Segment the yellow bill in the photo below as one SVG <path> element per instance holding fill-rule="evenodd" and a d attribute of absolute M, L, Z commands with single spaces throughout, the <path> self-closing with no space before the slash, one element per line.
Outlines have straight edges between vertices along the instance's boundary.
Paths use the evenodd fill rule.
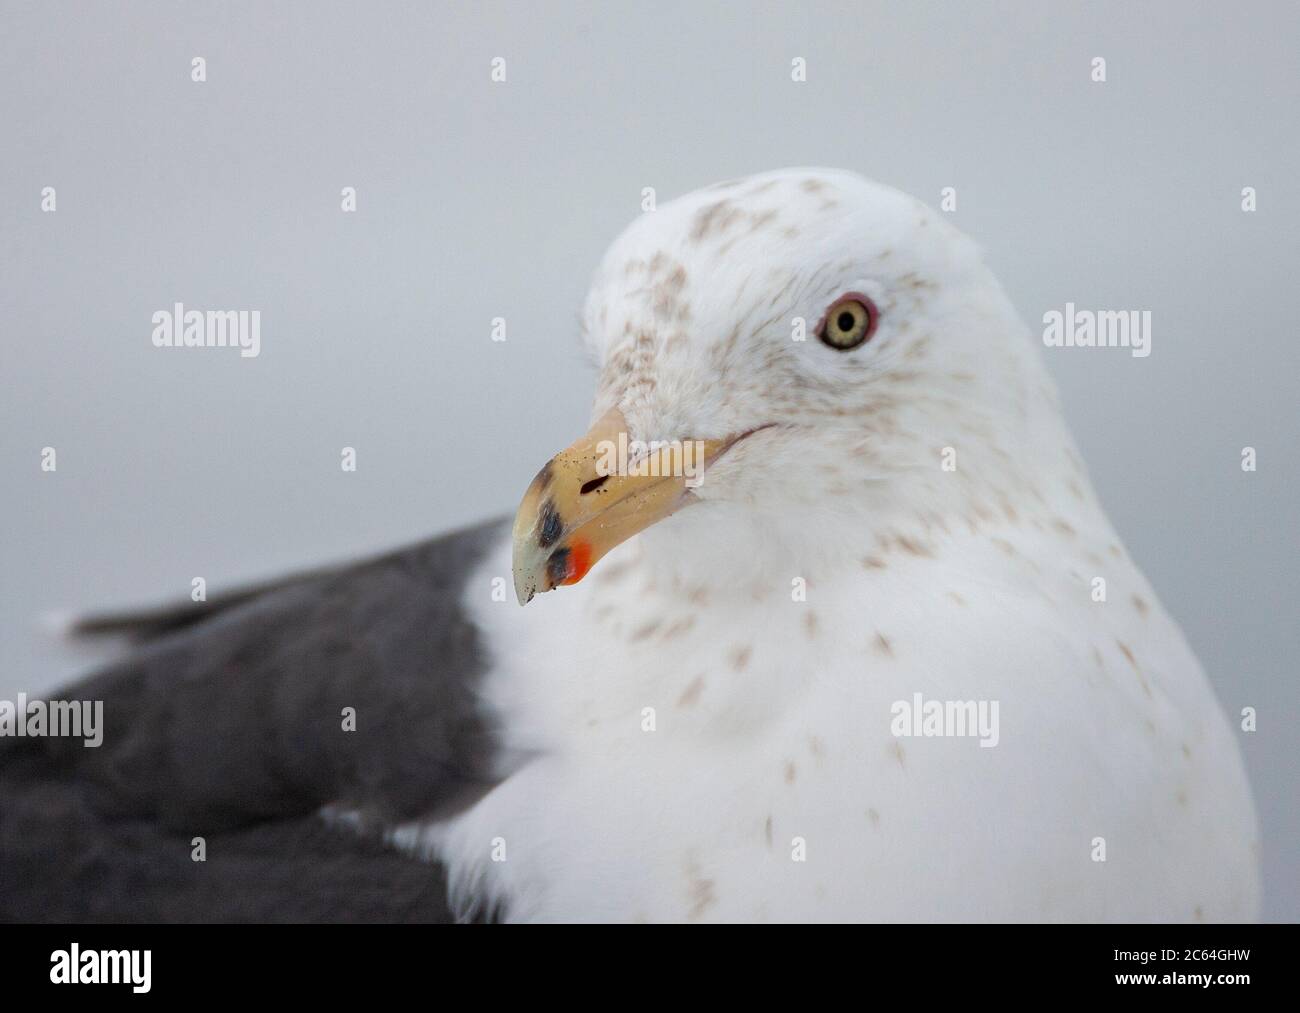
<path fill-rule="evenodd" d="M 702 479 L 704 469 L 739 438 L 715 440 L 676 440 L 649 446 L 629 440 L 624 416 L 615 409 L 601 418 L 587 434 L 550 460 L 531 483 L 518 509 L 513 530 L 513 570 L 516 593 L 521 606 L 537 594 L 580 581 L 598 560 L 613 548 L 692 501 L 691 489 Z"/>

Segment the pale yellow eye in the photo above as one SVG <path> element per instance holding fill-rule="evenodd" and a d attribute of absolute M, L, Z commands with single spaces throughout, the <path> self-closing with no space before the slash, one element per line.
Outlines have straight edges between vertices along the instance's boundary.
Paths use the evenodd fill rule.
<path fill-rule="evenodd" d="M 817 336 L 834 349 L 841 351 L 855 349 L 874 333 L 876 328 L 876 308 L 866 296 L 853 295 L 842 298 L 827 310 Z"/>
<path fill-rule="evenodd" d="M 842 300 L 829 307 L 819 336 L 825 343 L 838 350 L 849 350 L 863 343 L 874 332 L 875 318 L 874 307 L 855 298 Z"/>

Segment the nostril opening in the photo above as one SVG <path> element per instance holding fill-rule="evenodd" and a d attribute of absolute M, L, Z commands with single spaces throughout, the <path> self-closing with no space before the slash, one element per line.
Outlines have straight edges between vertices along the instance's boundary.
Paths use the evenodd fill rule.
<path fill-rule="evenodd" d="M 594 491 L 602 486 L 608 480 L 609 476 L 605 475 L 589 481 L 583 484 L 580 489 L 580 494 L 584 495 Z"/>

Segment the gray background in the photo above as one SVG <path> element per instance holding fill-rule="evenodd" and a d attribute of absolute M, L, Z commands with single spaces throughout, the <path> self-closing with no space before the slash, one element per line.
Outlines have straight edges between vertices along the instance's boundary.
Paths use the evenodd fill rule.
<path fill-rule="evenodd" d="M 1259 731 L 1242 737 L 1264 827 L 1267 916 L 1294 921 L 1300 911 L 1297 742 L 1297 334 L 1297 9 L 1293 3 L 895 4 L 472 4 L 4 4 L 0 36 L 0 503 L 0 697 L 50 688 L 87 667 L 92 657 L 49 640 L 36 620 L 49 609 L 110 606 L 184 596 L 198 574 L 215 594 L 231 583 L 393 545 L 512 508 L 538 465 L 585 426 L 592 376 L 576 345 L 576 310 L 601 249 L 638 212 L 641 187 L 654 185 L 661 199 L 734 175 L 803 163 L 850 167 L 937 203 L 941 186 L 958 188 L 956 224 L 978 238 L 1031 326 L 1061 305 L 1153 310 L 1153 355 L 1057 350 L 1047 355 L 1101 495 L 1120 531 L 1201 656 L 1227 709 L 1258 707 Z M 153 348 L 150 315 L 178 299 L 196 308 L 261 309 L 263 354 Z M 39 472 L 40 447 L 58 449 L 58 473 Z M 358 448 L 358 472 L 340 472 L 341 446 Z M 359 211 L 341 213 L 339 189 L 357 187 Z M 57 187 L 58 212 L 40 212 L 41 187 Z M 1257 187 L 1259 211 L 1240 211 L 1241 187 Z M 1256 446 L 1259 472 L 1242 474 L 1239 452 Z M 494 316 L 508 318 L 508 342 L 488 340 Z M 492 57 L 507 58 L 507 83 L 488 80 Z M 190 59 L 207 58 L 208 82 L 190 82 Z M 1091 57 L 1108 60 L 1107 83 L 1090 82 Z M 790 82 L 792 57 L 808 59 L 807 83 Z"/>

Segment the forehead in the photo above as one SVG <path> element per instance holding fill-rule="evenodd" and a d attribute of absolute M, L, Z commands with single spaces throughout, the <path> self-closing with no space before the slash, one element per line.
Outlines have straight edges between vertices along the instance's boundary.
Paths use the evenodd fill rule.
<path fill-rule="evenodd" d="M 794 168 L 725 182 L 687 194 L 642 214 L 610 246 L 593 283 L 591 309 L 608 309 L 612 303 L 630 310 L 637 306 L 656 314 L 671 309 L 679 313 L 681 293 L 690 291 L 692 303 L 706 308 L 712 300 L 734 306 L 786 286 L 793 292 L 797 285 L 872 261 L 901 245 L 907 233 L 932 212 L 915 199 L 847 172 Z"/>

